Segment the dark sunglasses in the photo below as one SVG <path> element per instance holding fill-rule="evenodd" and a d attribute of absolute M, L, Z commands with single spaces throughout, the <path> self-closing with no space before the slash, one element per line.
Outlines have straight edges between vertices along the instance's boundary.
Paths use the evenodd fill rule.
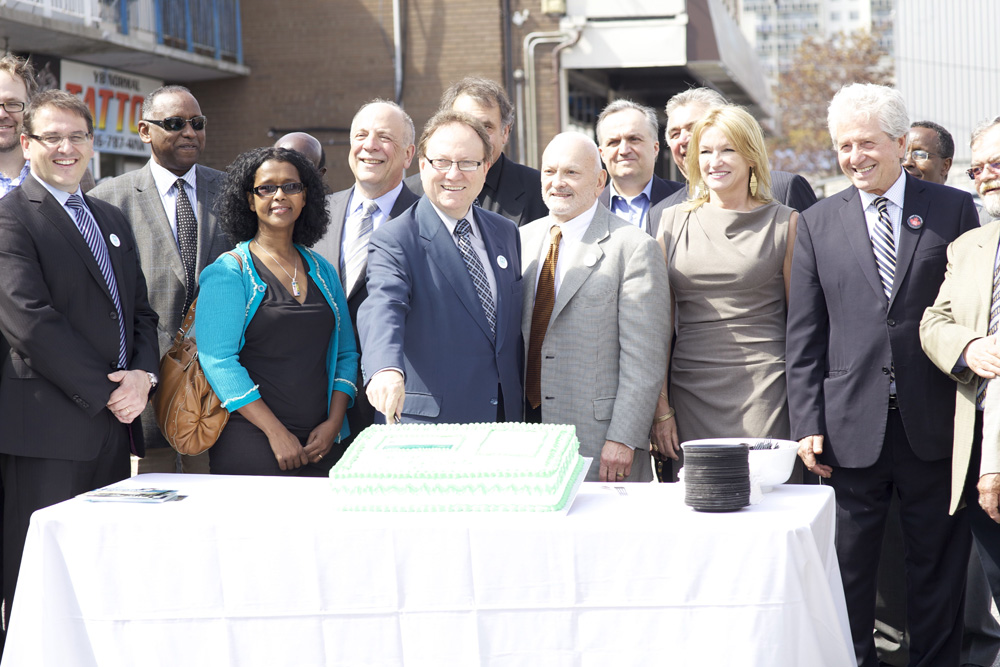
<path fill-rule="evenodd" d="M 292 182 L 279 185 L 265 184 L 252 188 L 253 193 L 262 198 L 274 196 L 279 188 L 287 195 L 292 195 L 304 192 L 305 186 L 302 182 Z"/>
<path fill-rule="evenodd" d="M 190 123 L 193 130 L 198 131 L 204 130 L 207 124 L 207 119 L 204 115 L 200 115 L 187 119 L 177 116 L 165 118 L 161 120 L 147 119 L 142 119 L 146 122 L 159 126 L 169 132 L 178 132 L 183 130 L 186 124 Z"/>

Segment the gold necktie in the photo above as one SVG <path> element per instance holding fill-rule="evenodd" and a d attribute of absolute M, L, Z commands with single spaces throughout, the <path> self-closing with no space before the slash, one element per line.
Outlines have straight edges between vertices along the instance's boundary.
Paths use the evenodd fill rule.
<path fill-rule="evenodd" d="M 540 375 L 541 371 L 541 351 L 555 299 L 555 273 L 561 236 L 561 229 L 557 224 L 550 229 L 551 243 L 538 280 L 532 316 L 527 362 L 526 381 L 526 397 L 532 408 L 539 408 L 541 401 Z"/>

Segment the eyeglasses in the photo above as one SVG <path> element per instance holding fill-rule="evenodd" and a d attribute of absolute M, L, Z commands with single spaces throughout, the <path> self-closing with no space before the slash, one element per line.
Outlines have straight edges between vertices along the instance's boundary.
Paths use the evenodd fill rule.
<path fill-rule="evenodd" d="M 40 142 L 45 145 L 51 148 L 55 148 L 61 146 L 66 139 L 73 145 L 81 145 L 89 141 L 92 136 L 90 133 L 85 133 L 79 132 L 65 136 L 54 134 L 39 135 L 29 134 L 25 134 L 30 138 Z"/>
<path fill-rule="evenodd" d="M 291 182 L 279 185 L 268 184 L 257 186 L 252 188 L 252 192 L 261 198 L 265 198 L 274 196 L 279 188 L 287 195 L 292 195 L 300 193 L 305 190 L 305 185 L 300 182 Z"/>
<path fill-rule="evenodd" d="M 465 172 L 469 172 L 477 170 L 483 163 L 482 161 L 464 160 L 454 161 L 441 158 L 428 159 L 428 161 L 435 170 L 442 172 L 450 171 L 452 165 L 457 165 L 459 170 Z"/>
<path fill-rule="evenodd" d="M 907 157 L 912 157 L 916 161 L 924 161 L 928 160 L 932 156 L 936 157 L 940 155 L 932 153 L 927 151 L 918 149 L 914 150 L 908 151 L 904 157 L 904 162 Z"/>
<path fill-rule="evenodd" d="M 204 130 L 207 124 L 207 119 L 204 115 L 200 115 L 187 119 L 177 116 L 168 117 L 162 120 L 148 119 L 142 119 L 146 122 L 159 126 L 169 132 L 179 132 L 183 130 L 186 124 L 190 123 L 193 130 L 198 131 Z"/>
<path fill-rule="evenodd" d="M 981 175 L 985 168 L 988 167 L 995 172 L 1000 172 L 1000 158 L 999 160 L 988 162 L 987 164 L 970 168 L 966 172 L 970 179 L 974 180 Z"/>
<path fill-rule="evenodd" d="M 8 102 L 0 103 L 0 108 L 4 109 L 8 113 L 15 113 L 22 112 L 26 105 L 24 102 L 19 102 L 14 101 Z"/>

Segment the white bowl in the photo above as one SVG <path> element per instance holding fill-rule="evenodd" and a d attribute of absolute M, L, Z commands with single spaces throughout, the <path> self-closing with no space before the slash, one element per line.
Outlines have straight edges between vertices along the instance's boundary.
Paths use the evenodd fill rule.
<path fill-rule="evenodd" d="M 705 445 L 728 445 L 744 443 L 751 446 L 761 442 L 770 442 L 775 449 L 749 450 L 749 468 L 751 480 L 756 480 L 764 490 L 776 485 L 785 483 L 791 475 L 797 455 L 798 443 L 794 441 L 769 438 L 744 438 L 717 438 L 687 441 L 682 446 L 690 444 Z"/>

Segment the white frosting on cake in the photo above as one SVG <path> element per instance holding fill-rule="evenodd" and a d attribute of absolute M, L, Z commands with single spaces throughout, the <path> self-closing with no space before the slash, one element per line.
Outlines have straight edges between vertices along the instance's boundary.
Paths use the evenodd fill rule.
<path fill-rule="evenodd" d="M 562 509 L 568 501 L 575 480 L 585 463 L 578 453 L 579 445 L 573 426 L 510 423 L 486 424 L 400 425 L 367 427 L 354 441 L 329 475 L 340 509 L 370 511 L 553 511 Z"/>

